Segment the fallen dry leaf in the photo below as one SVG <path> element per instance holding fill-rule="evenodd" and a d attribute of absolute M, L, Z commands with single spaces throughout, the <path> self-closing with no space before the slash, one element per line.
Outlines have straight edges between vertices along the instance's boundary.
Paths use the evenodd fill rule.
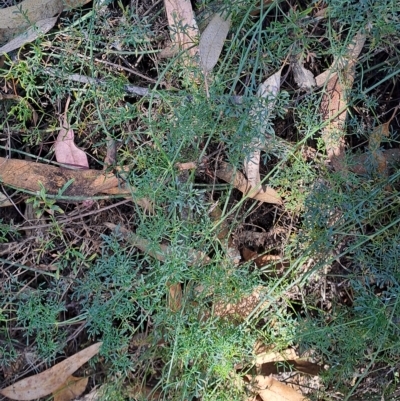
<path fill-rule="evenodd" d="M 85 363 L 98 353 L 102 343 L 98 343 L 94 344 L 59 363 L 47 370 L 36 375 L 20 380 L 12 385 L 0 390 L 0 394 L 11 399 L 18 400 L 32 400 L 46 396 L 54 392 L 64 384 L 68 377 Z"/>
<path fill-rule="evenodd" d="M 197 44 L 199 36 L 199 31 L 190 0 L 164 0 L 170 31 L 170 35 L 173 43 L 181 50 L 187 51 L 188 55 L 192 57 L 196 57 L 198 53 L 198 48 Z"/>
<path fill-rule="evenodd" d="M 260 136 L 265 134 L 263 126 L 272 118 L 272 113 L 280 87 L 280 80 L 282 68 L 280 70 L 271 76 L 260 85 L 257 91 L 257 96 L 263 98 L 267 99 L 267 106 L 257 106 L 251 110 L 251 115 L 256 117 L 257 125 L 260 126 Z M 247 177 L 248 183 L 251 188 L 259 187 L 260 181 L 259 167 L 261 150 L 262 146 L 260 139 L 258 137 L 253 139 L 250 145 L 251 151 L 249 155 L 245 158 L 244 165 L 244 169 Z"/>
<path fill-rule="evenodd" d="M 176 312 L 180 310 L 182 305 L 182 288 L 180 283 L 177 283 L 173 284 L 167 284 L 168 286 L 168 297 L 167 301 L 169 309 L 174 312 Z"/>
<path fill-rule="evenodd" d="M 217 223 L 220 223 L 218 228 L 217 237 L 221 242 L 221 245 L 225 248 L 226 254 L 233 264 L 238 265 L 241 259 L 240 253 L 237 247 L 234 243 L 232 236 L 230 234 L 230 228 L 226 219 L 222 215 L 222 211 L 218 205 L 215 205 L 209 213 L 212 220 Z"/>
<path fill-rule="evenodd" d="M 225 18 L 217 13 L 213 17 L 201 36 L 199 46 L 200 63 L 203 69 L 204 73 L 208 73 L 212 71 L 218 60 L 231 25 L 231 21 L 230 17 Z"/>
<path fill-rule="evenodd" d="M 258 188 L 252 188 L 243 174 L 239 171 L 235 171 L 235 169 L 227 163 L 223 162 L 220 167 L 216 172 L 216 176 L 221 179 L 232 184 L 234 187 L 249 197 L 260 201 L 268 203 L 281 205 L 283 203 L 281 198 L 277 192 L 270 187 L 262 188 L 259 191 Z"/>
<path fill-rule="evenodd" d="M 235 303 L 228 303 L 221 301 L 214 303 L 213 308 L 213 315 L 223 318 L 230 317 L 237 319 L 239 318 L 244 320 L 259 306 L 261 301 L 264 303 L 262 303 L 261 308 L 267 307 L 268 303 L 267 301 L 262 301 L 262 299 L 265 295 L 265 291 L 262 287 L 258 287 L 249 295 L 242 298 Z"/>
<path fill-rule="evenodd" d="M 263 352 L 257 355 L 254 360 L 254 363 L 260 365 L 267 363 L 274 362 L 285 361 L 289 359 L 297 359 L 298 357 L 295 350 L 293 348 L 289 348 L 280 352 L 271 350 L 269 351 Z"/>
<path fill-rule="evenodd" d="M 82 150 L 78 148 L 74 142 L 74 131 L 70 128 L 65 115 L 64 115 L 64 120 L 61 124 L 61 128 L 56 141 L 54 145 L 56 160 L 67 167 L 70 166 L 76 167 L 89 168 L 88 160 L 86 153 Z"/>
<path fill-rule="evenodd" d="M 72 170 L 51 165 L 37 163 L 30 161 L 15 159 L 0 158 L 0 178 L 3 184 L 18 189 L 36 192 L 41 190 L 40 182 L 49 194 L 56 195 L 70 180 L 74 180 L 62 194 L 66 196 L 81 196 L 88 197 L 100 193 L 104 193 L 108 190 L 119 186 L 121 182 L 114 174 L 107 174 L 101 171 L 93 170 Z M 128 194 L 130 190 L 126 189 L 124 193 Z"/>
<path fill-rule="evenodd" d="M 300 61 L 296 59 L 292 64 L 293 77 L 295 81 L 300 89 L 309 91 L 311 90 L 317 85 L 314 76 L 310 70 L 306 69 Z"/>
<path fill-rule="evenodd" d="M 305 397 L 300 393 L 293 389 L 287 385 L 278 381 L 271 377 L 259 376 L 254 377 L 256 378 L 248 378 L 252 384 L 252 390 L 259 395 L 260 398 L 264 401 L 309 401 L 309 398 Z"/>
<path fill-rule="evenodd" d="M 35 27 L 30 27 L 24 32 L 19 35 L 0 48 L 0 55 L 10 52 L 17 49 L 21 47 L 27 43 L 33 42 L 35 40 L 40 36 L 48 32 L 52 28 L 53 28 L 58 18 L 59 17 L 55 17 L 37 21 L 34 26 Z"/>
<path fill-rule="evenodd" d="M 79 7 L 90 1 L 88 0 L 25 0 L 15 6 L 0 9 L 0 44 L 4 44 L 15 38 L 18 35 L 25 31 L 31 26 L 39 21 L 46 20 L 62 12 L 64 10 Z"/>
<path fill-rule="evenodd" d="M 132 232 L 128 230 L 123 227 L 119 226 L 118 229 L 121 234 L 134 246 L 142 251 L 147 253 L 151 256 L 160 261 L 165 261 L 168 256 L 173 251 L 167 245 L 161 244 L 159 246 L 159 250 L 154 250 L 154 245 L 149 241 L 138 236 Z M 202 252 L 192 249 L 188 251 L 190 259 L 189 266 L 197 264 L 205 264 L 209 262 L 210 258 Z M 107 222 L 106 221 L 105 226 L 112 230 L 116 230 L 117 225 Z"/>
<path fill-rule="evenodd" d="M 116 194 L 127 197 L 132 197 L 133 201 L 148 211 L 152 211 L 153 207 L 151 202 L 144 198 L 136 198 L 134 195 L 134 188 L 128 188 L 122 180 L 113 174 L 95 170 L 74 170 L 63 168 L 59 168 L 52 165 L 42 164 L 24 160 L 0 158 L 0 179 L 3 185 L 9 186 L 16 189 L 37 192 L 41 190 L 41 184 L 45 189 L 47 194 L 53 195 L 57 195 L 61 189 L 65 187 L 67 183 L 71 184 L 63 191 L 62 195 L 72 197 L 89 197 L 99 194 Z"/>
<path fill-rule="evenodd" d="M 347 55 L 343 58 L 336 60 L 336 68 L 340 69 L 341 74 L 331 76 L 330 72 L 328 76 L 329 78 L 325 88 L 320 107 L 320 111 L 323 119 L 329 123 L 322 128 L 322 138 L 325 144 L 326 152 L 329 159 L 335 171 L 346 171 L 345 152 L 346 143 L 345 138 L 345 124 L 347 116 L 347 98 L 353 85 L 357 58 L 361 51 L 367 37 L 359 32 L 355 36 L 353 41 L 348 47 Z"/>
<path fill-rule="evenodd" d="M 85 378 L 75 377 L 71 375 L 66 380 L 58 389 L 53 392 L 53 401 L 70 401 L 78 397 L 85 391 L 88 381 L 88 377 Z"/>

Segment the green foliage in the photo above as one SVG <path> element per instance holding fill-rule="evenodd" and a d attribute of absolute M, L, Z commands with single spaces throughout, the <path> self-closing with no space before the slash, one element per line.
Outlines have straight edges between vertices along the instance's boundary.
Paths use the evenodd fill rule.
<path fill-rule="evenodd" d="M 66 309 L 60 299 L 58 294 L 48 290 L 37 289 L 20 295 L 18 299 L 18 307 L 16 313 L 18 323 L 23 327 L 27 345 L 35 345 L 38 355 L 44 359 L 54 358 L 55 355 L 63 349 L 65 342 L 65 333 L 58 331 L 59 315 Z"/>
<path fill-rule="evenodd" d="M 127 381 L 145 383 L 150 377 L 167 400 L 230 400 L 243 398 L 243 390 L 231 385 L 237 364 L 250 365 L 255 343 L 260 340 L 265 347 L 283 349 L 293 345 L 310 352 L 330 369 L 323 373 L 324 383 L 349 397 L 363 378 L 378 367 L 396 370 L 399 361 L 400 279 L 398 172 L 384 178 L 370 171 L 364 175 L 333 173 L 320 160 L 324 147 L 320 133 L 324 121 L 318 110 L 322 92 L 300 93 L 292 80 L 292 67 L 283 67 L 281 90 L 273 110 L 274 118 L 265 119 L 259 111 L 269 108 L 268 100 L 255 97 L 258 86 L 295 54 L 315 72 L 324 70 L 332 59 L 344 54 L 357 30 L 366 30 L 369 42 L 357 71 L 359 76 L 351 97 L 353 116 L 348 122 L 349 139 L 360 140 L 376 122 L 366 128 L 357 110 L 378 119 L 382 97 L 370 80 L 375 73 L 388 82 L 399 70 L 394 37 L 398 36 L 398 6 L 394 0 L 350 2 L 326 0 L 328 17 L 320 19 L 317 30 L 313 4 L 291 6 L 289 1 L 261 5 L 260 17 L 251 16 L 255 1 L 237 2 L 225 1 L 220 6 L 232 13 L 232 28 L 219 62 L 206 81 L 199 68 L 184 66 L 174 59 L 154 62 L 166 32 L 159 28 L 159 12 L 141 17 L 134 8 L 120 4 L 68 14 L 59 22 L 64 35 L 43 37 L 25 48 L 22 59 L 7 58 L 0 74 L 5 87 L 17 87 L 20 98 L 0 102 L 1 131 L 21 132 L 20 143 L 9 145 L 6 150 L 19 156 L 20 146 L 31 145 L 44 159 L 53 159 L 52 148 L 66 98 L 72 97 L 67 115 L 74 127 L 76 143 L 90 155 L 91 167 L 102 168 L 110 137 L 116 141 L 118 152 L 117 166 L 108 167 L 134 187 L 136 198 L 147 197 L 154 205 L 154 214 L 135 208 L 120 211 L 116 221 L 147 242 L 149 247 L 142 252 L 124 235 L 122 227 L 89 243 L 89 236 L 106 232 L 103 222 L 76 235 L 57 220 L 59 215 L 76 207 L 60 203 L 43 188 L 24 202 L 32 204 L 37 218 L 48 217 L 50 222 L 46 235 L 38 235 L 33 245 L 34 265 L 10 263 L 4 299 L 0 299 L 0 362 L 4 367 L 18 357 L 9 333 L 17 331 L 43 360 L 52 360 L 70 344 L 72 323 L 83 322 L 83 341 L 103 341 L 101 352 L 107 382 L 104 399 L 123 400 Z M 272 252 L 283 252 L 291 266 L 256 269 L 252 261 L 236 266 L 229 257 L 223 240 L 217 237 L 221 221 L 211 221 L 210 210 L 217 200 L 234 239 L 245 228 L 285 227 L 286 238 L 273 237 Z M 262 143 L 263 175 L 266 184 L 278 189 L 284 201 L 283 207 L 260 205 L 217 182 L 214 172 L 222 158 L 240 169 L 256 138 Z M 248 316 L 220 317 L 210 313 L 215 305 L 235 304 L 261 285 L 267 293 L 255 312 Z M 18 237 L 13 225 L 0 221 L 0 243 L 7 243 Z M 174 311 L 170 304 L 170 285 L 180 283 L 182 291 L 181 307 Z M 312 287 L 314 282 L 331 284 L 330 305 L 319 305 L 324 297 Z M 141 98 L 126 91 L 129 84 L 156 88 Z M 198 162 L 200 172 L 179 173 L 176 162 Z M 208 264 L 193 263 L 192 250 L 200 251 L 212 258 Z M 374 58 L 377 51 L 384 49 L 393 57 L 379 64 Z M 170 249 L 160 261 L 149 254 L 160 251 L 162 245 Z M 198 5 L 204 12 L 219 5 L 206 1 Z M 39 271 L 44 266 L 56 267 L 56 273 Z M 315 157 L 306 155 L 307 146 L 316 148 Z M 138 334 L 145 336 L 144 344 L 136 346 Z M 111 208 L 113 200 L 95 206 Z M 41 116 L 32 128 L 34 111 Z M 340 288 L 350 297 L 344 303 Z M 69 183 L 57 195 L 60 199 Z"/>

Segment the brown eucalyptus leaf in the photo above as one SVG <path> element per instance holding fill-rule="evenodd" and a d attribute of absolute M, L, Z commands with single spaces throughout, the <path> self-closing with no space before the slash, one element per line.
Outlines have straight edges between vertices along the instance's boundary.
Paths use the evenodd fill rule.
<path fill-rule="evenodd" d="M 230 17 L 225 18 L 217 13 L 213 17 L 201 36 L 199 44 L 200 63 L 205 73 L 211 72 L 218 60 L 231 25 L 231 21 Z"/>
<path fill-rule="evenodd" d="M 21 380 L 12 385 L 0 390 L 0 394 L 14 400 L 32 400 L 47 396 L 55 391 L 63 385 L 69 376 L 95 355 L 98 353 L 102 343 L 100 342 L 90 346 L 48 369 L 45 371 Z"/>
<path fill-rule="evenodd" d="M 263 187 L 260 189 L 256 188 L 252 188 L 245 177 L 240 171 L 236 170 L 230 165 L 224 162 L 225 163 L 221 163 L 221 167 L 216 171 L 216 176 L 221 179 L 232 184 L 234 187 L 249 197 L 260 201 L 268 203 L 281 205 L 283 202 L 281 198 L 277 192 L 270 187 Z"/>
<path fill-rule="evenodd" d="M 180 310 L 182 306 L 182 287 L 180 283 L 176 283 L 172 284 L 168 283 L 168 295 L 167 300 L 169 309 L 174 312 L 176 312 Z"/>

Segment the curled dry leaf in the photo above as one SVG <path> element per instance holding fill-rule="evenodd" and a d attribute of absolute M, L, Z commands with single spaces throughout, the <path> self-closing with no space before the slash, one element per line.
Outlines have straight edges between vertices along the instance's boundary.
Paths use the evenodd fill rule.
<path fill-rule="evenodd" d="M 118 229 L 121 234 L 134 246 L 158 260 L 161 261 L 165 261 L 169 254 L 172 254 L 172 250 L 167 245 L 161 244 L 159 246 L 159 250 L 154 250 L 154 245 L 149 241 L 138 236 L 132 232 L 124 228 L 119 226 Z M 188 251 L 190 260 L 188 265 L 190 266 L 197 264 L 205 264 L 209 262 L 210 258 L 206 255 L 200 251 L 192 249 Z M 106 221 L 105 226 L 112 230 L 116 230 L 117 225 L 107 222 Z"/>
<path fill-rule="evenodd" d="M 216 176 L 221 179 L 232 184 L 234 187 L 249 197 L 260 201 L 268 203 L 281 205 L 283 203 L 281 198 L 277 192 L 270 187 L 262 188 L 260 190 L 257 188 L 252 188 L 245 177 L 240 171 L 236 171 L 232 166 L 227 163 L 222 163 L 220 168 L 216 172 Z"/>
<path fill-rule="evenodd" d="M 88 381 L 89 377 L 83 378 L 79 377 L 75 377 L 71 375 L 66 380 L 58 389 L 53 392 L 53 401 L 70 401 L 78 397 L 85 391 Z"/>
<path fill-rule="evenodd" d="M 337 75 L 339 70 L 345 69 L 352 65 L 354 65 L 358 57 L 361 52 L 364 45 L 366 39 L 365 35 L 358 32 L 355 37 L 353 42 L 348 46 L 347 54 L 345 56 L 335 57 L 333 61 L 331 66 L 325 71 L 317 76 L 315 79 L 317 87 L 321 87 L 329 82 L 329 80 L 333 80 Z"/>
<path fill-rule="evenodd" d="M 74 372 L 95 355 L 98 353 L 102 343 L 99 342 L 75 354 L 45 371 L 36 375 L 26 378 L 12 385 L 0 390 L 0 394 L 11 399 L 18 400 L 31 400 L 44 397 L 54 392 L 62 386 L 69 377 Z"/>
<path fill-rule="evenodd" d="M 13 204 L 9 199 L 4 193 L 0 191 L 0 207 L 6 207 L 13 206 Z"/>
<path fill-rule="evenodd" d="M 230 17 L 225 18 L 219 14 L 215 14 L 201 36 L 199 46 L 200 63 L 205 73 L 211 72 L 218 60 L 231 25 L 231 21 Z"/>

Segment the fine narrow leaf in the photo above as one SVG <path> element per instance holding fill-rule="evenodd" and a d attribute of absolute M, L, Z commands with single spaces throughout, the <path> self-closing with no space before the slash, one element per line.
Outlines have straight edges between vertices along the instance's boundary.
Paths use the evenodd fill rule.
<path fill-rule="evenodd" d="M 75 354 L 45 371 L 36 375 L 26 378 L 12 385 L 0 390 L 0 394 L 14 400 L 32 400 L 46 396 L 54 392 L 62 386 L 68 378 L 74 372 L 95 355 L 98 353 L 102 343 L 98 342 Z"/>
<path fill-rule="evenodd" d="M 226 163 L 222 163 L 220 168 L 216 172 L 216 176 L 221 179 L 232 184 L 234 187 L 249 197 L 263 202 L 281 205 L 283 203 L 281 198 L 277 192 L 270 187 L 262 188 L 260 189 L 251 187 L 245 177 L 240 171 L 235 171 L 233 167 Z"/>
<path fill-rule="evenodd" d="M 231 25 L 231 17 L 225 18 L 219 14 L 215 14 L 201 36 L 199 44 L 200 63 L 205 73 L 211 72 L 217 62 L 220 55 Z"/>

